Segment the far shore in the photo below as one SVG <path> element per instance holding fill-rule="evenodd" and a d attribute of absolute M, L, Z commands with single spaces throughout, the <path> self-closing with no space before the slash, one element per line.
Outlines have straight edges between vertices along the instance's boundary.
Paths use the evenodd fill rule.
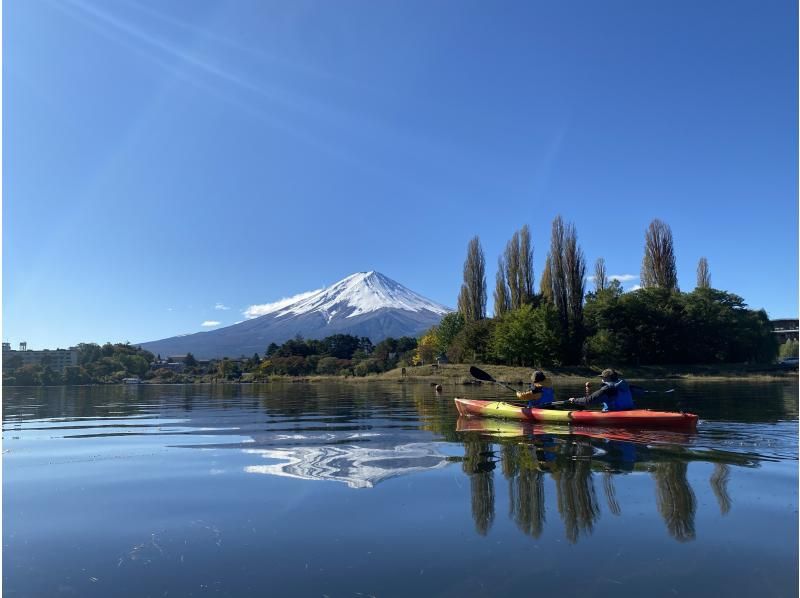
<path fill-rule="evenodd" d="M 361 384 L 373 382 L 391 382 L 404 384 L 449 385 L 478 385 L 482 383 L 469 376 L 470 364 L 443 364 L 397 368 L 383 373 L 364 376 L 315 375 L 311 376 L 272 376 L 268 379 L 256 379 L 247 373 L 237 380 L 226 380 L 208 375 L 178 382 L 169 382 L 153 380 L 141 380 L 141 385 L 190 385 L 194 384 L 213 385 L 261 384 L 278 383 L 319 383 L 328 382 Z M 710 382 L 717 381 L 798 380 L 798 369 L 776 365 L 738 364 L 717 364 L 713 365 L 634 366 L 617 369 L 625 378 L 632 381 L 657 380 Z M 601 367 L 574 366 L 557 368 L 541 368 L 554 382 L 579 383 L 598 380 Z M 485 364 L 475 364 L 496 379 L 509 385 L 522 387 L 528 384 L 533 368 Z M 127 386 L 131 384 L 92 384 L 80 386 Z"/>
<path fill-rule="evenodd" d="M 619 368 L 620 373 L 628 380 L 672 380 L 715 381 L 773 379 L 789 380 L 798 378 L 798 368 L 789 369 L 776 365 L 761 365 L 724 364 L 703 366 L 644 366 Z M 405 368 L 405 376 L 401 367 L 386 372 L 360 377 L 325 376 L 283 377 L 272 377 L 271 381 L 304 382 L 341 381 L 358 383 L 376 381 L 390 381 L 404 383 L 481 384 L 469 375 L 470 364 L 442 364 L 438 366 L 426 365 Z M 533 367 L 519 367 L 485 364 L 474 364 L 489 373 L 497 380 L 507 384 L 520 386 L 528 384 Z M 541 368 L 553 381 L 573 382 L 598 381 L 601 367 Z"/>

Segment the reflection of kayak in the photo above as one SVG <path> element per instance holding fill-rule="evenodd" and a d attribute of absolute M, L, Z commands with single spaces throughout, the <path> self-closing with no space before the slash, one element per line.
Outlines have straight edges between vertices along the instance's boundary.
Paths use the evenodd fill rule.
<path fill-rule="evenodd" d="M 666 412 L 638 409 L 625 411 L 607 412 L 584 410 L 562 410 L 529 408 L 498 401 L 474 400 L 456 398 L 455 403 L 459 413 L 464 416 L 476 416 L 504 418 L 549 423 L 560 423 L 590 425 L 643 427 L 692 427 L 696 425 L 698 416 L 690 413 Z"/>
<path fill-rule="evenodd" d="M 459 416 L 456 425 L 456 432 L 473 432 L 499 439 L 509 439 L 553 435 L 557 436 L 572 435 L 643 444 L 686 444 L 696 432 L 692 429 L 671 430 L 633 429 L 616 426 L 607 428 L 597 425 L 587 426 L 579 424 L 573 424 L 567 429 L 558 424 L 538 423 L 526 420 L 505 420 L 463 416 Z"/>

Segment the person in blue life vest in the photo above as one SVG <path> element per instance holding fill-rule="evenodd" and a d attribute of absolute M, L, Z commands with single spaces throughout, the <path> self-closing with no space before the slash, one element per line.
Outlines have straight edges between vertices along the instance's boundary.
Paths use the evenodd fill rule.
<path fill-rule="evenodd" d="M 531 408 L 535 407 L 538 408 L 549 406 L 555 399 L 554 390 L 550 381 L 542 371 L 536 369 L 531 376 L 531 383 L 527 391 L 516 391 L 517 399 L 527 401 L 527 407 Z"/>
<path fill-rule="evenodd" d="M 634 405 L 632 391 L 628 384 L 621 376 L 618 372 L 612 369 L 604 369 L 600 375 L 602 384 L 598 390 L 584 397 L 576 398 L 570 398 L 566 401 L 568 406 L 576 406 L 581 408 L 596 404 L 602 405 L 602 411 L 621 411 L 634 409 Z"/>

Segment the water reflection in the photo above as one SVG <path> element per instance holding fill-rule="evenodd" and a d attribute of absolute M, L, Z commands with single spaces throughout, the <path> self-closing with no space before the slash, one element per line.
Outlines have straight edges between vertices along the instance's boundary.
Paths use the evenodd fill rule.
<path fill-rule="evenodd" d="M 687 477 L 688 464 L 693 461 L 714 462 L 714 469 L 709 482 L 723 516 L 729 512 L 733 503 L 728 491 L 729 465 L 756 467 L 759 461 L 746 454 L 704 449 L 694 446 L 694 432 L 656 431 L 639 431 L 539 425 L 512 421 L 459 417 L 456 428 L 461 435 L 464 446 L 464 471 L 472 477 L 472 503 L 476 529 L 485 535 L 494 518 L 494 495 L 491 475 L 499 459 L 502 473 L 509 483 L 509 514 L 520 530 L 536 539 L 542 534 L 546 520 L 545 481 L 549 476 L 555 489 L 557 510 L 564 526 L 566 539 L 573 544 L 582 536 L 591 535 L 602 514 L 594 477 L 599 479 L 609 514 L 621 516 L 623 506 L 615 492 L 614 477 L 633 472 L 647 472 L 654 483 L 657 510 L 670 536 L 680 542 L 692 541 L 696 538 L 695 521 L 697 499 Z"/>
<path fill-rule="evenodd" d="M 308 480 L 325 480 L 341 482 L 352 488 L 372 488 L 379 482 L 402 475 L 444 467 L 449 463 L 434 444 L 426 443 L 409 443 L 387 448 L 362 447 L 357 445 L 278 448 L 245 449 L 245 453 L 259 456 L 265 459 L 280 461 L 274 464 L 245 466 L 245 472 L 289 477 Z"/>
<path fill-rule="evenodd" d="M 493 472 L 495 468 L 494 456 L 490 444 L 483 442 L 475 442 L 465 445 L 465 453 L 462 466 L 464 471 L 470 478 L 472 514 L 477 532 L 482 535 L 486 535 L 490 529 L 495 517 L 495 500 Z"/>

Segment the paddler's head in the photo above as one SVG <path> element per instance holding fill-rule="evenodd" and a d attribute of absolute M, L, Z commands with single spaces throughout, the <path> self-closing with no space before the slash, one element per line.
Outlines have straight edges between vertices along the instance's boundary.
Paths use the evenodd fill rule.
<path fill-rule="evenodd" d="M 545 376 L 544 372 L 537 370 L 532 373 L 531 378 L 532 383 L 537 383 L 541 382 L 545 380 Z"/>
<path fill-rule="evenodd" d="M 601 372 L 600 376 L 603 381 L 614 382 L 619 381 L 619 373 L 613 369 L 606 369 Z"/>

